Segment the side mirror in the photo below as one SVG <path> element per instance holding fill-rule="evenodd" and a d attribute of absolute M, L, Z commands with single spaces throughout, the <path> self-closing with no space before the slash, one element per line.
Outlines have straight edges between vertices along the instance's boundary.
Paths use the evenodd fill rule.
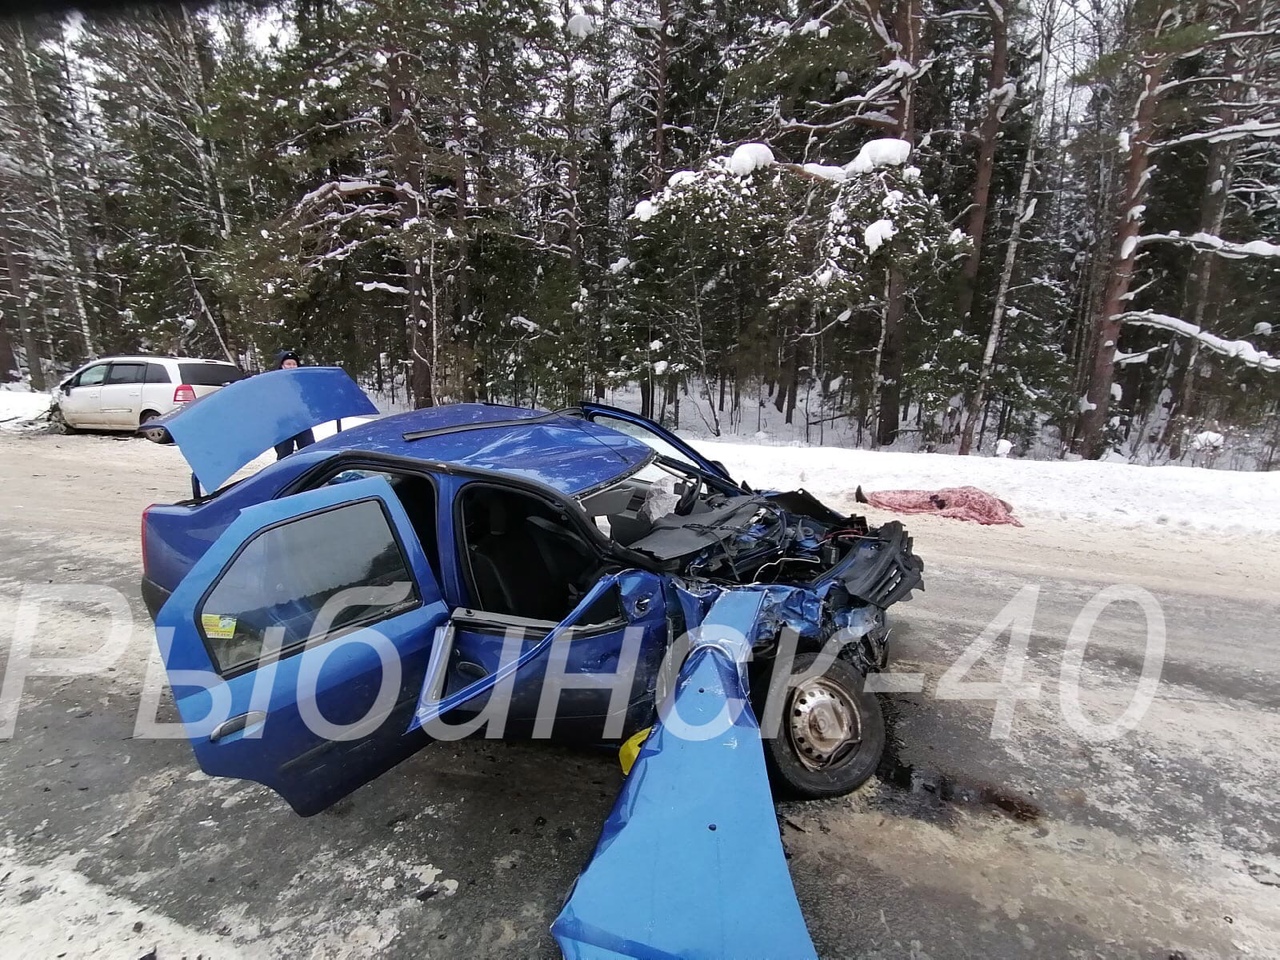
<path fill-rule="evenodd" d="M 60 387 L 61 391 L 64 395 L 69 396 L 72 388 L 70 381 L 63 383 Z"/>

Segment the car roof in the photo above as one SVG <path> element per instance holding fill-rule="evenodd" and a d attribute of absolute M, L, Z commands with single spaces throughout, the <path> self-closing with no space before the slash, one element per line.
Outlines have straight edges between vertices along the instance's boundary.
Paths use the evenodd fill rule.
<path fill-rule="evenodd" d="M 569 496 L 578 496 L 633 473 L 651 459 L 655 451 L 638 439 L 568 412 L 551 412 L 493 404 L 454 404 L 391 415 L 342 431 L 315 444 L 310 450 L 375 452 L 419 460 L 441 462 L 469 468 L 489 470 L 541 483 Z"/>
<path fill-rule="evenodd" d="M 161 362 L 184 363 L 209 363 L 227 366 L 236 366 L 236 364 L 223 360 L 189 357 L 162 356 L 156 355 L 140 355 L 114 355 L 99 357 L 84 362 L 81 367 L 91 366 L 96 364 L 114 362 Z"/>

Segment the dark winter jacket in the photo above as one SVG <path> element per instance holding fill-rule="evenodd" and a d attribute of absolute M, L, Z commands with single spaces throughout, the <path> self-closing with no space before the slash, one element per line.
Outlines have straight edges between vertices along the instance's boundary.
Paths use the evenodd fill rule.
<path fill-rule="evenodd" d="M 307 429 L 293 437 L 275 446 L 277 459 L 281 459 L 294 451 L 314 443 L 314 436 L 311 429 Z M 284 362 L 291 359 L 301 365 L 302 361 L 294 350 L 283 349 L 276 354 L 273 370 L 282 370 Z"/>

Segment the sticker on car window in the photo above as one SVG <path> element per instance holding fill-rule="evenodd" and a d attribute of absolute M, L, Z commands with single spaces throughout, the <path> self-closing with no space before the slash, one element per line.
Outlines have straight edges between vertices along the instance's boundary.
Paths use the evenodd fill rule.
<path fill-rule="evenodd" d="M 228 640 L 234 637 L 237 621 L 236 617 L 232 616 L 202 613 L 202 626 L 207 637 L 212 640 Z"/>

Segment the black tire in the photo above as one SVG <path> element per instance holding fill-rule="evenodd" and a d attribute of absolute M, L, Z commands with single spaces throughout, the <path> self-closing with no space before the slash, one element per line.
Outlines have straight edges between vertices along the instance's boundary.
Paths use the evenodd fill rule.
<path fill-rule="evenodd" d="M 144 410 L 140 417 L 139 426 L 142 426 L 153 420 L 158 419 L 162 415 L 155 410 Z"/>
<path fill-rule="evenodd" d="M 775 794 L 791 798 L 816 799 L 846 795 L 861 786 L 874 774 L 886 746 L 886 725 L 877 696 L 864 690 L 865 679 L 847 660 L 835 659 L 821 676 L 786 690 L 781 720 L 774 736 L 763 740 L 766 763 Z M 792 665 L 791 677 L 808 672 L 818 654 L 798 654 Z M 823 739 L 818 725 L 834 729 L 830 737 Z"/>

